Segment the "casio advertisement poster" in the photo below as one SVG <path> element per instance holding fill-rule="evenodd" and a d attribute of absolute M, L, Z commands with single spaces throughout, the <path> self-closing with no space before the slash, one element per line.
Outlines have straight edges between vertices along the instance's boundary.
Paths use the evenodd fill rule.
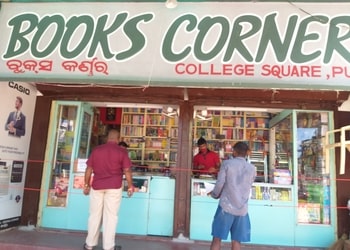
<path fill-rule="evenodd" d="M 36 98 L 37 91 L 33 85 L 27 83 L 8 81 L 10 82 L 0 82 L 0 97 L 1 101 L 0 124 L 0 204 L 0 230 L 6 229 L 15 226 L 19 225 L 22 208 L 26 169 L 28 161 L 28 157 Z"/>

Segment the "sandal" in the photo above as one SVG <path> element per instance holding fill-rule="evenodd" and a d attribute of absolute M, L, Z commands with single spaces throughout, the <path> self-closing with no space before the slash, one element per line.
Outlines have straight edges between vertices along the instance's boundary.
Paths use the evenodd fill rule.
<path fill-rule="evenodd" d="M 85 243 L 84 244 L 83 249 L 86 250 L 93 250 L 93 247 L 89 246 Z"/>

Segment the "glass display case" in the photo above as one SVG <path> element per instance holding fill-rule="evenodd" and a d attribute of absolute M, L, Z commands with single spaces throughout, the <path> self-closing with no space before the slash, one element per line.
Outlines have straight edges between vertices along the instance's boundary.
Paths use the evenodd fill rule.
<path fill-rule="evenodd" d="M 117 232 L 119 233 L 126 234 L 147 235 L 147 223 L 149 208 L 149 197 L 150 193 L 149 190 L 151 178 L 148 176 L 134 176 L 132 180 L 135 188 L 135 192 L 131 199 L 127 195 L 127 189 L 128 187 L 127 182 L 124 178 L 123 183 L 123 198 L 118 215 L 119 221 L 118 220 Z"/>
<path fill-rule="evenodd" d="M 293 183 L 293 133 L 292 114 L 289 112 L 282 112 L 274 119 L 272 119 L 270 123 L 270 135 L 269 156 L 269 182 L 276 184 L 287 184 L 289 185 Z M 275 122 L 277 118 L 277 122 Z"/>
<path fill-rule="evenodd" d="M 296 132 L 297 144 L 296 143 L 297 150 L 298 174 L 298 223 L 329 224 L 331 219 L 330 216 L 330 174 L 326 169 L 324 149 L 323 141 L 328 130 L 330 129 L 329 124 L 329 117 L 328 112 L 296 112 L 297 126 Z"/>
<path fill-rule="evenodd" d="M 149 235 L 172 236 L 173 232 L 174 201 L 175 193 L 175 179 L 162 176 L 133 176 L 133 184 L 135 188 L 135 192 L 130 199 L 127 195 L 127 183 L 125 178 L 123 182 L 123 198 L 119 212 L 119 219 L 116 233 L 143 235 Z"/>
<path fill-rule="evenodd" d="M 251 195 L 250 199 L 253 200 L 275 201 L 279 201 L 280 202 L 285 201 L 289 202 L 292 201 L 293 197 L 293 187 L 288 185 L 274 185 L 262 183 L 254 183 L 252 187 Z"/>
<path fill-rule="evenodd" d="M 294 239 L 295 214 L 294 197 L 294 185 L 289 185 L 269 183 L 256 183 L 253 184 L 248 208 L 251 222 L 252 223 L 251 234 L 251 242 L 256 244 L 279 245 L 293 245 Z M 269 230 L 260 230 L 268 225 Z"/>
<path fill-rule="evenodd" d="M 74 144 L 74 135 L 77 128 L 76 126 L 77 120 L 77 112 L 78 108 L 77 106 L 63 105 L 59 105 L 57 115 L 57 131 L 55 140 L 56 142 L 56 149 L 54 152 L 54 167 L 51 172 L 50 176 L 51 181 L 49 187 L 49 196 L 47 202 L 47 206 L 58 206 L 62 207 L 66 206 L 66 201 L 68 189 L 70 168 L 71 164 L 73 144 Z"/>
<path fill-rule="evenodd" d="M 78 149 L 78 158 L 85 158 L 90 154 L 89 149 L 91 132 L 91 128 L 92 116 L 94 115 L 86 111 L 84 111 L 82 117 L 82 123 L 80 135 L 80 139 Z"/>
<path fill-rule="evenodd" d="M 82 169 L 78 169 L 74 167 L 78 158 L 87 158 L 89 151 L 91 129 L 92 115 L 91 109 L 85 107 L 83 103 L 65 102 L 54 102 L 51 122 L 53 130 L 48 144 L 49 149 L 47 159 L 48 166 L 52 163 L 52 167 L 48 168 L 49 172 L 48 195 L 46 205 L 49 207 L 66 207 L 70 184 L 77 182 L 75 173 L 85 171 Z"/>
<path fill-rule="evenodd" d="M 294 241 L 296 245 L 310 246 L 316 244 L 312 239 L 314 234 L 318 236 L 320 246 L 328 246 L 334 239 L 336 218 L 335 189 L 335 168 L 326 166 L 335 166 L 334 151 L 329 152 L 326 156 L 326 148 L 325 144 L 327 131 L 333 130 L 332 112 L 328 111 L 298 110 L 285 110 L 280 113 L 270 121 L 270 151 L 269 182 L 273 185 L 280 185 L 293 186 L 295 191 L 292 197 L 292 204 L 295 208 L 294 229 Z M 327 140 L 333 141 L 334 137 Z"/>
<path fill-rule="evenodd" d="M 256 182 L 252 185 L 251 194 L 248 207 L 250 219 L 252 224 L 251 233 L 252 237 L 250 243 L 255 244 L 259 244 L 292 245 L 294 240 L 293 233 L 295 223 L 294 216 L 294 208 L 293 204 L 294 188 L 292 185 L 279 185 L 267 183 Z M 216 181 L 211 179 L 192 179 L 191 186 L 190 235 L 190 239 L 195 240 L 211 240 L 211 227 L 212 219 L 217 209 L 219 200 L 207 195 L 214 187 Z M 270 230 L 260 230 L 268 225 Z"/>
<path fill-rule="evenodd" d="M 214 186 L 216 181 L 212 179 L 197 179 L 193 178 L 191 181 L 191 195 L 190 218 L 190 240 L 211 240 L 211 227 L 212 219 L 214 215 L 218 205 L 218 199 L 213 199 L 212 197 L 208 196 L 208 192 L 212 190 Z"/>
<path fill-rule="evenodd" d="M 273 142 L 270 146 L 270 182 L 277 184 L 291 184 L 295 183 L 297 187 L 297 222 L 309 224 L 329 224 L 331 219 L 330 212 L 330 174 L 326 167 L 325 149 L 323 144 L 327 131 L 332 129 L 330 122 L 330 112 L 324 111 L 313 111 L 297 110 L 295 111 L 285 111 L 280 113 L 279 116 L 271 120 L 270 125 L 270 141 Z"/>

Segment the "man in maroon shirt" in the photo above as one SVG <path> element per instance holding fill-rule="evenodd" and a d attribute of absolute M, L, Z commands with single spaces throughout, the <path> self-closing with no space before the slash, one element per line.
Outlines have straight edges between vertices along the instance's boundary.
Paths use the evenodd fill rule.
<path fill-rule="evenodd" d="M 193 163 L 194 174 L 197 176 L 204 174 L 216 175 L 219 169 L 220 165 L 220 160 L 219 155 L 215 152 L 208 149 L 206 140 L 202 137 L 197 141 L 198 149 L 199 147 L 199 152 L 194 156 Z"/>
<path fill-rule="evenodd" d="M 117 130 L 110 130 L 108 134 L 108 138 L 106 143 L 95 148 L 88 159 L 86 164 L 84 192 L 85 195 L 90 194 L 90 213 L 88 221 L 88 232 L 84 248 L 88 250 L 93 248 L 98 242 L 101 224 L 102 224 L 103 234 L 102 242 L 104 250 L 118 249 L 115 245 L 115 234 L 118 218 L 118 213 L 122 197 L 122 182 L 124 173 L 128 186 L 128 197 L 132 196 L 134 190 L 132 182 L 131 162 L 126 149 L 118 145 L 120 135 Z M 92 182 L 90 181 L 93 173 Z"/>

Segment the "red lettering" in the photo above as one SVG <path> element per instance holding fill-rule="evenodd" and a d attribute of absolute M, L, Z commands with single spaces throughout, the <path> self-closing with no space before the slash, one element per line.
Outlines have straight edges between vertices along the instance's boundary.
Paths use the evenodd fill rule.
<path fill-rule="evenodd" d="M 77 69 L 81 72 L 88 72 L 88 76 L 93 76 L 95 71 L 98 72 L 108 75 L 108 66 L 105 62 L 101 61 L 97 61 L 97 58 L 94 58 L 90 61 L 81 61 L 83 62 L 71 61 L 72 60 L 62 62 L 62 66 L 66 71 L 70 71 L 75 72 Z"/>
<path fill-rule="evenodd" d="M 20 73 L 31 72 L 38 73 L 41 71 L 52 71 L 53 60 L 40 60 L 39 61 L 33 60 L 23 60 L 25 61 L 17 60 L 10 60 L 6 62 L 8 67 L 13 73 Z"/>
<path fill-rule="evenodd" d="M 321 67 L 319 66 L 308 66 L 304 65 L 300 66 L 296 65 L 270 65 L 266 64 L 261 67 L 262 73 L 261 71 L 261 76 L 273 76 L 278 78 L 289 77 L 297 77 L 295 78 L 302 77 L 306 78 L 309 77 L 321 77 Z"/>
<path fill-rule="evenodd" d="M 254 76 L 254 65 L 247 65 L 239 64 L 235 65 L 229 64 L 224 64 L 220 66 L 218 66 L 214 64 L 188 64 L 180 63 L 175 65 L 175 72 L 180 75 L 210 75 L 214 76 L 219 75 L 225 75 L 248 76 Z"/>
<path fill-rule="evenodd" d="M 346 67 L 337 66 L 333 66 L 335 67 L 332 67 L 332 77 L 337 77 L 337 76 L 341 75 L 347 78 L 350 78 L 350 69 Z"/>

